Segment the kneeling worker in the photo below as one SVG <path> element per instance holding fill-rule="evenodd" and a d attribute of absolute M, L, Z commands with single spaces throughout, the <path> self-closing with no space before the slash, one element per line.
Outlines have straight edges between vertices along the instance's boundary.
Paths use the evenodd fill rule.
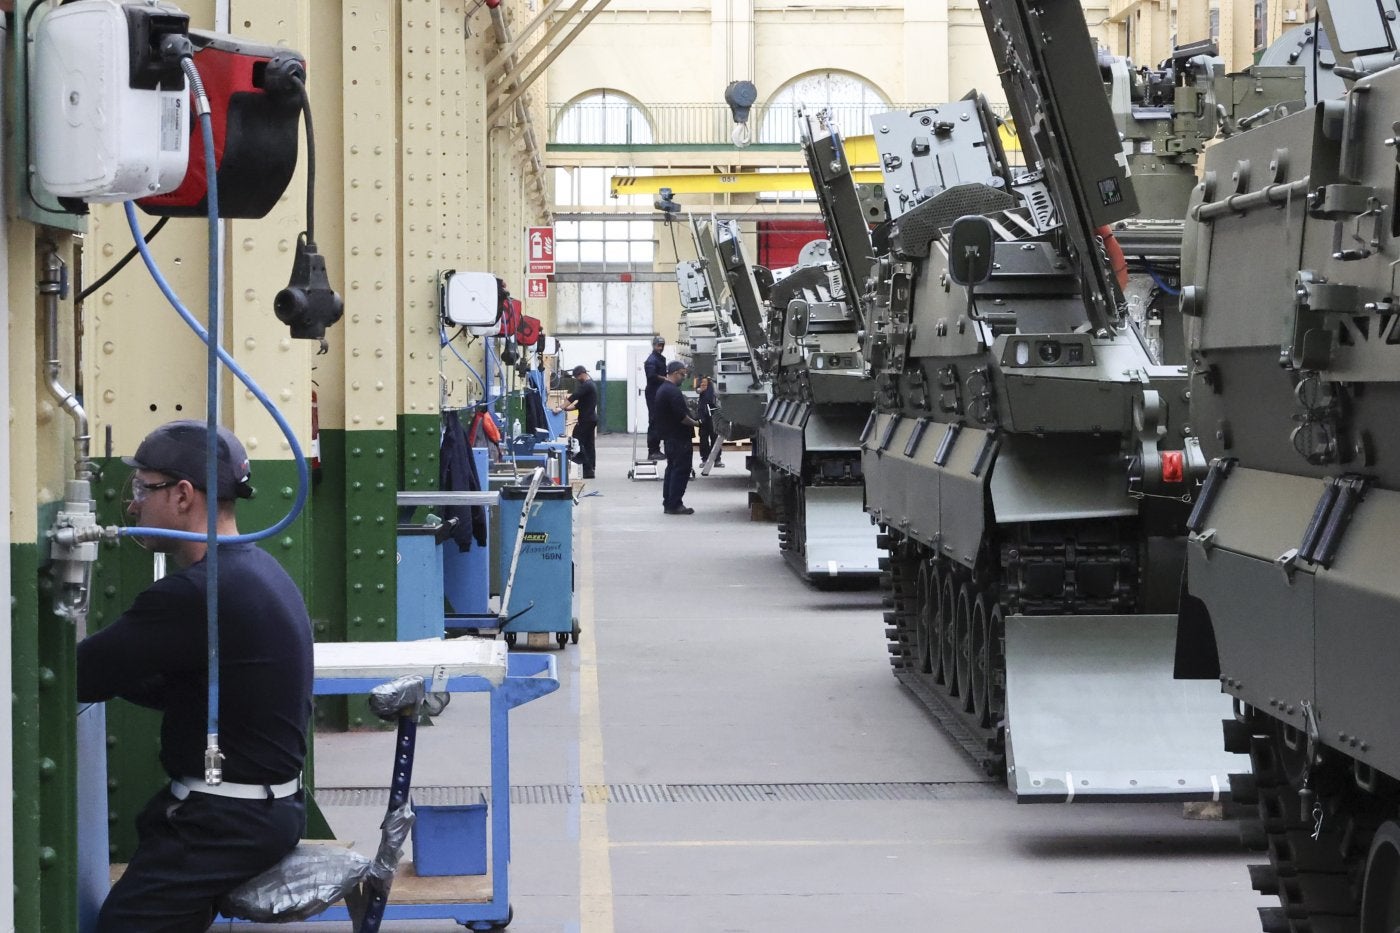
<path fill-rule="evenodd" d="M 159 758 L 170 780 L 137 816 L 138 846 L 125 872 L 111 890 L 98 916 L 97 933 L 202 933 L 212 924 L 217 899 L 280 861 L 298 844 L 306 818 L 301 782 L 312 703 L 313 658 L 311 625 L 304 601 L 294 582 L 271 555 L 251 543 L 218 546 L 220 746 L 224 755 L 222 784 L 210 785 L 203 780 L 208 684 L 205 543 L 152 537 L 138 540 L 146 547 L 168 553 L 178 568 L 145 589 L 115 622 L 80 642 L 77 649 L 78 697 L 84 703 L 120 698 L 163 712 Z M 135 468 L 127 509 L 139 526 L 206 533 L 206 424 L 179 420 L 152 431 L 126 463 Z M 218 429 L 218 534 L 237 535 L 233 501 L 252 496 L 246 451 L 230 430 Z"/>

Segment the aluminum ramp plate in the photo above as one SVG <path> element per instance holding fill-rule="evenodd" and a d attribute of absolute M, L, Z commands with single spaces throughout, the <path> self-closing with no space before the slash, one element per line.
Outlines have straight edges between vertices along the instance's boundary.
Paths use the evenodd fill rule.
<path fill-rule="evenodd" d="M 1100 616 L 1016 616 L 1006 619 L 1007 725 L 1006 741 L 1008 782 L 1020 802 L 1068 802 L 1076 800 L 1217 799 L 1228 787 L 1228 773 L 1249 771 L 1248 757 L 1223 752 L 1220 720 L 1232 717 L 1231 702 L 1214 681 L 1172 679 L 1176 617 L 1172 615 Z"/>
<path fill-rule="evenodd" d="M 879 573 L 878 561 L 881 553 L 876 546 L 877 530 L 863 508 L 863 488 L 859 486 L 806 487 L 803 491 L 805 502 L 805 572 L 811 578 L 874 575 Z"/>

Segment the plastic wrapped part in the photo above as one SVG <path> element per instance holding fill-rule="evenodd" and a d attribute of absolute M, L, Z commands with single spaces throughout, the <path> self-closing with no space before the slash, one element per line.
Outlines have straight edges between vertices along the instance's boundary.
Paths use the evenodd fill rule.
<path fill-rule="evenodd" d="M 373 688 L 369 696 L 369 706 L 377 717 L 386 721 L 395 721 L 404 709 L 411 708 L 415 710 L 423 703 L 426 692 L 424 680 L 421 676 L 407 675 Z"/>
<path fill-rule="evenodd" d="M 370 877 L 379 881 L 387 895 L 403 853 L 404 845 L 414 824 L 414 813 L 411 800 L 389 812 L 381 826 L 381 839 L 379 849 L 368 871 Z"/>
<path fill-rule="evenodd" d="M 372 870 L 369 858 L 350 849 L 332 844 L 302 843 L 276 865 L 245 883 L 222 899 L 218 905 L 220 913 L 226 917 L 264 923 L 294 922 L 314 917 L 355 890 Z"/>

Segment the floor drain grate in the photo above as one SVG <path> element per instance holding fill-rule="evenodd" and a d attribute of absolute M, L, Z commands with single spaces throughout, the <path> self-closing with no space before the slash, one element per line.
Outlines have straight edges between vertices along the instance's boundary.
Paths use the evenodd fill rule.
<path fill-rule="evenodd" d="M 862 783 L 689 784 L 517 785 L 511 787 L 511 804 L 632 803 L 856 802 L 865 801 L 929 801 L 1002 798 L 1007 794 L 1003 785 L 987 782 L 874 782 Z M 438 806 L 472 804 L 490 796 L 487 786 L 426 786 L 413 788 L 412 797 L 418 804 Z M 388 790 L 380 788 L 331 788 L 319 788 L 314 797 L 321 806 L 386 806 Z"/>

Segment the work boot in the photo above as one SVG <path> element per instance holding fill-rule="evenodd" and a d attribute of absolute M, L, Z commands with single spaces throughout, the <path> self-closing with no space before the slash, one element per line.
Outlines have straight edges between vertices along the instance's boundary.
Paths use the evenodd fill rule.
<path fill-rule="evenodd" d="M 694 514 L 695 510 L 690 507 L 682 507 L 674 509 L 665 509 L 664 512 L 668 515 L 689 515 Z"/>

